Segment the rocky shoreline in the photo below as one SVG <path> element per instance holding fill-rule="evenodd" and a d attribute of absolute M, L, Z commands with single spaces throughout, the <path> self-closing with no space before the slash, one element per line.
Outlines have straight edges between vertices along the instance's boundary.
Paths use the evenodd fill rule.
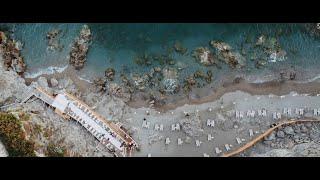
<path fill-rule="evenodd" d="M 208 72 L 197 72 L 184 79 L 184 85 L 179 86 L 179 70 L 169 65 L 162 69 L 158 67 L 151 68 L 149 72 L 143 75 L 135 74 L 130 77 L 122 76 L 122 83 L 115 83 L 114 78 L 116 73 L 114 69 L 107 68 L 103 77 L 91 84 L 81 80 L 77 76 L 77 70 L 83 68 L 91 36 L 90 30 L 85 26 L 73 47 L 70 58 L 70 62 L 74 68 L 69 67 L 64 72 L 51 75 L 43 75 L 34 79 L 24 79 L 20 76 L 25 70 L 25 66 L 18 50 L 13 41 L 9 45 L 2 34 L 1 38 L 2 48 L 0 54 L 9 54 L 13 59 L 4 56 L 0 56 L 0 105 L 13 103 L 20 99 L 29 84 L 36 83 L 50 92 L 60 92 L 65 90 L 83 100 L 101 114 L 111 120 L 121 122 L 142 146 L 141 151 L 136 156 L 145 156 L 149 153 L 159 155 L 179 156 L 179 142 L 185 142 L 187 149 L 180 151 L 188 153 L 192 156 L 198 156 L 199 152 L 197 148 L 206 138 L 206 133 L 211 132 L 211 129 L 202 125 L 206 120 L 212 116 L 211 112 L 215 112 L 218 128 L 213 131 L 217 140 L 216 145 L 226 141 L 233 142 L 235 137 L 230 135 L 239 135 L 238 127 L 243 128 L 240 134 L 245 135 L 244 130 L 253 127 L 261 127 L 232 120 L 230 113 L 237 105 L 230 102 L 238 100 L 241 105 L 243 96 L 254 101 L 257 95 L 267 101 L 276 102 L 275 108 L 281 108 L 279 100 L 266 100 L 268 95 L 272 94 L 280 97 L 295 92 L 299 94 L 309 94 L 314 100 L 320 91 L 320 81 L 302 83 L 296 81 L 296 72 L 287 71 L 275 76 L 276 80 L 262 83 L 253 83 L 242 77 L 229 76 L 224 78 L 219 84 L 215 84 L 218 88 L 206 88 L 207 92 L 202 93 L 200 89 L 195 87 L 199 80 L 212 83 L 212 74 Z M 65 156 L 111 156 L 105 150 L 96 150 L 99 143 L 78 124 L 72 121 L 67 121 L 56 115 L 53 111 L 38 100 L 32 100 L 18 109 L 12 109 L 8 112 L 18 115 L 22 112 L 30 115 L 30 120 L 22 123 L 27 137 L 35 140 L 37 156 L 47 156 L 49 152 L 56 151 Z M 241 69 L 245 64 L 240 53 L 234 50 L 227 44 L 217 41 L 211 41 L 210 45 L 216 49 L 216 58 L 208 48 L 198 48 L 194 53 L 195 60 L 206 66 L 214 65 L 222 61 L 233 69 Z M 257 46 L 262 46 L 270 61 L 277 59 L 282 59 L 285 55 L 277 45 L 274 39 L 261 36 L 257 42 Z M 178 89 L 184 89 L 188 93 L 179 100 L 173 99 L 170 104 L 162 99 L 177 95 Z M 134 91 L 147 94 L 146 98 L 141 98 L 139 102 L 133 102 Z M 150 94 L 146 90 L 147 85 L 161 88 L 156 93 Z M 175 50 L 183 54 L 188 51 L 180 44 L 175 44 Z M 181 131 L 167 130 L 172 124 L 181 126 Z M 172 141 L 177 139 L 178 145 L 169 147 L 170 141 L 167 136 L 171 136 Z M 161 124 L 167 129 L 161 132 L 152 128 Z M 211 148 L 204 144 L 201 152 Z M 279 131 L 275 134 L 282 137 L 283 133 Z M 249 107 L 252 105 L 248 103 L 242 106 Z M 300 102 L 294 99 L 287 102 Z M 300 127 L 292 127 L 296 129 L 303 129 Z M 265 124 L 273 121 L 266 120 Z M 306 148 L 315 146 L 311 144 Z M 273 47 L 276 51 L 270 51 Z M 265 63 L 261 62 L 259 67 Z M 255 106 L 262 106 L 260 103 Z"/>

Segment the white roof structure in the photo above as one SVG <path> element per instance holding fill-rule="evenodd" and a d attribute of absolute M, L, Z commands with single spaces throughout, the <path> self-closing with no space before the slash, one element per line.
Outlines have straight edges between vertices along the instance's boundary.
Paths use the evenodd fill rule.
<path fill-rule="evenodd" d="M 68 100 L 65 96 L 65 95 L 62 94 L 58 94 L 55 98 L 52 104 L 53 108 L 54 107 L 62 112 L 64 112 L 64 111 L 68 105 Z"/>

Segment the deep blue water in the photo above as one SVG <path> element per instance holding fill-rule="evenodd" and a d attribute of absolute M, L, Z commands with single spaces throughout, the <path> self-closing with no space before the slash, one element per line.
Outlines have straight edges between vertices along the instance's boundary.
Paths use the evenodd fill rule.
<path fill-rule="evenodd" d="M 82 75 L 89 75 L 88 79 L 102 74 L 107 67 L 114 67 L 118 72 L 125 68 L 127 73 L 148 71 L 152 66 L 156 66 L 157 64 L 152 65 L 151 67 L 139 66 L 133 62 L 133 57 L 146 53 L 164 54 L 169 47 L 172 47 L 175 41 L 180 41 L 184 47 L 188 48 L 188 52 L 200 46 L 204 46 L 209 47 L 209 40 L 222 40 L 228 43 L 236 50 L 240 50 L 241 45 L 246 46 L 245 41 L 255 41 L 260 34 L 279 38 L 280 45 L 288 54 L 288 58 L 284 64 L 308 67 L 318 66 L 320 45 L 319 40 L 313 38 L 307 35 L 299 24 L 181 24 L 177 23 L 173 24 L 160 23 L 154 24 L 126 24 L 121 23 L 117 24 L 88 24 L 93 34 L 93 40 L 89 51 L 85 68 L 78 73 Z M 23 42 L 24 46 L 22 53 L 28 66 L 28 72 L 32 73 L 51 66 L 55 66 L 62 67 L 68 64 L 67 56 L 71 48 L 72 42 L 78 34 L 83 24 L 7 24 L 14 32 L 14 38 Z M 64 46 L 63 51 L 47 51 L 46 33 L 55 28 L 62 29 L 62 35 L 59 42 Z M 187 69 L 181 72 L 182 76 L 193 72 L 198 69 L 211 69 L 198 64 L 191 56 L 183 56 L 176 53 L 171 54 L 175 60 L 190 65 Z M 275 63 L 267 66 L 277 66 Z"/>

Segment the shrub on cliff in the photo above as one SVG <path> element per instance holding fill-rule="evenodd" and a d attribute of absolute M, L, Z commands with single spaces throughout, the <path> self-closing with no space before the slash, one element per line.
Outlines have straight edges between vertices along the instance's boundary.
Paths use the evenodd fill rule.
<path fill-rule="evenodd" d="M 34 147 L 34 143 L 31 141 L 25 139 L 25 134 L 23 130 L 22 131 L 22 126 L 19 120 L 11 114 L 5 113 L 0 113 L 0 140 L 2 141 L 6 148 L 10 156 L 31 157 L 35 156 Z"/>
<path fill-rule="evenodd" d="M 67 152 L 65 148 L 58 145 L 52 142 L 51 141 L 47 147 L 46 154 L 45 152 L 46 156 L 51 157 L 62 157 L 66 156 Z"/>

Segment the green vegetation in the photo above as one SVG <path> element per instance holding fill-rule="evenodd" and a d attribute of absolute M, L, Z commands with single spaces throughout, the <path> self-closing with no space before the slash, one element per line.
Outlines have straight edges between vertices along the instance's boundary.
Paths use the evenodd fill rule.
<path fill-rule="evenodd" d="M 20 120 L 19 120 L 11 114 L 7 113 L 0 113 L 0 138 L 9 154 L 9 156 L 30 157 L 31 157 L 35 156 L 34 147 L 34 142 L 25 139 L 25 134 L 23 130 L 22 131 L 22 126 Z"/>

